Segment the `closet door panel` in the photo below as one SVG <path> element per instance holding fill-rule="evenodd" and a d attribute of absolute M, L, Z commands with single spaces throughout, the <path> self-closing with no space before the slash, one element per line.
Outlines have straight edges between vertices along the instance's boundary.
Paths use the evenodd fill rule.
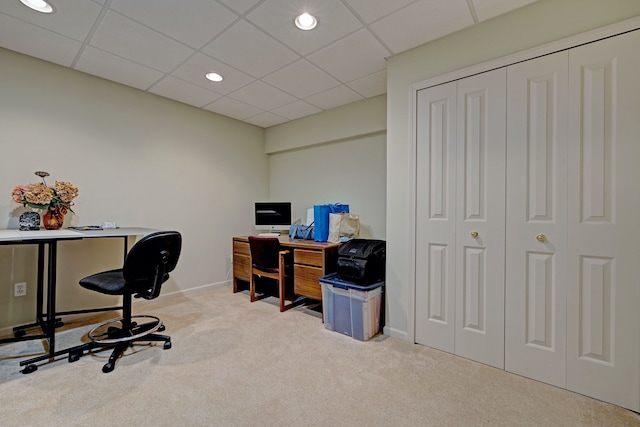
<path fill-rule="evenodd" d="M 456 83 L 451 83 L 419 91 L 417 99 L 417 152 L 416 279 L 416 331 L 415 342 L 449 352 L 454 353 L 455 297 L 455 214 L 456 126 Z"/>
<path fill-rule="evenodd" d="M 640 234 L 638 226 L 640 199 L 638 193 L 640 150 L 640 86 L 637 81 L 640 70 L 640 31 L 630 33 L 573 49 L 569 53 L 570 102 L 568 171 L 569 175 L 569 210 L 567 328 L 567 387 L 571 390 L 635 410 L 640 410 Z"/>
<path fill-rule="evenodd" d="M 504 299 L 505 187 L 505 116 L 506 70 L 503 68 L 460 80 L 457 87 L 457 165 L 456 278 L 456 313 L 455 354 L 500 368 L 504 368 Z"/>
<path fill-rule="evenodd" d="M 512 372 L 561 387 L 565 387 L 566 349 L 567 180 L 566 168 L 567 108 L 567 86 L 568 52 L 561 52 L 510 66 L 507 70 L 507 170 L 505 312 L 505 369 Z"/>

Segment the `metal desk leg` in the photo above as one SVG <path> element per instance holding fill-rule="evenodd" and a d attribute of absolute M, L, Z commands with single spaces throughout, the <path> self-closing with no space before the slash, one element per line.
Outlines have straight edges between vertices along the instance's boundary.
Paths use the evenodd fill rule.
<path fill-rule="evenodd" d="M 56 274 L 57 252 L 57 241 L 54 240 L 48 243 L 49 248 L 48 259 L 48 274 L 47 281 L 48 279 L 47 302 L 47 332 L 49 344 L 49 357 L 53 357 L 55 350 L 55 339 L 56 317 L 56 311 L 55 307 L 56 303 Z"/>
<path fill-rule="evenodd" d="M 43 294 L 44 284 L 44 260 L 45 242 L 38 242 L 37 274 L 36 307 L 35 323 L 19 326 L 13 328 L 14 335 L 19 336 L 24 335 L 25 331 L 23 330 L 36 326 L 40 326 L 43 332 L 46 332 L 44 327 L 45 323 L 43 317 L 43 306 L 44 298 Z"/>
<path fill-rule="evenodd" d="M 44 264 L 45 242 L 38 242 L 38 249 L 37 272 L 36 309 L 35 321 L 36 322 L 14 327 L 13 330 L 14 338 L 1 339 L 0 343 L 6 343 L 46 338 L 47 321 L 46 323 L 43 316 L 44 292 Z M 34 335 L 26 335 L 26 330 L 37 326 L 41 328 L 42 333 Z"/>
<path fill-rule="evenodd" d="M 44 326 L 43 312 L 44 296 L 44 259 L 45 243 L 38 243 L 38 265 L 37 288 L 37 312 L 36 319 Z"/>
<path fill-rule="evenodd" d="M 55 345 L 56 311 L 56 274 L 57 252 L 57 240 L 47 242 L 48 248 L 48 255 L 47 294 L 47 313 L 42 315 L 44 319 L 46 316 L 46 322 L 44 322 L 44 331 L 48 341 L 49 349 L 47 354 L 33 358 L 21 361 L 19 366 L 26 366 L 22 372 L 26 374 L 37 370 L 36 362 L 50 359 L 56 356 Z"/>

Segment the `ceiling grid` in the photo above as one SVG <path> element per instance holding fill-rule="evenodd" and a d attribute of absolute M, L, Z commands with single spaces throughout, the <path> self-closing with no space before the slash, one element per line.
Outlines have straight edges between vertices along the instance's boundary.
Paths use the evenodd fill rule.
<path fill-rule="evenodd" d="M 55 13 L 45 14 L 28 9 L 18 0 L 3 0 L 0 4 L 0 47 L 12 50 L 265 128 L 356 101 L 384 94 L 386 90 L 386 58 L 397 54 L 477 23 L 532 3 L 537 0 L 299 0 L 177 0 L 160 2 L 153 0 L 51 0 Z M 318 19 L 317 28 L 302 32 L 294 26 L 294 19 L 303 12 L 309 12 Z M 224 81 L 217 83 L 207 80 L 204 75 L 212 70 L 224 76 Z"/>

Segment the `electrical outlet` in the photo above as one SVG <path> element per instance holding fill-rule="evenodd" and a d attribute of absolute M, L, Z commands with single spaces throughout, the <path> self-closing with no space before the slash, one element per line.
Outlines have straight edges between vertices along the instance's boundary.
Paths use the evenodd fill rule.
<path fill-rule="evenodd" d="M 14 286 L 14 297 L 26 296 L 27 292 L 27 283 L 25 282 L 21 282 L 19 283 L 15 283 Z"/>

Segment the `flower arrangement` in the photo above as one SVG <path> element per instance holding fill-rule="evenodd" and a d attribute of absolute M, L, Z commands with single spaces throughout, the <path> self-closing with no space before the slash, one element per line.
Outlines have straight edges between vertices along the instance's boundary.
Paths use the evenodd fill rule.
<path fill-rule="evenodd" d="M 12 199 L 17 203 L 21 204 L 26 207 L 43 210 L 57 210 L 63 215 L 67 214 L 67 210 L 73 212 L 71 208 L 73 201 L 78 196 L 78 188 L 74 186 L 69 182 L 61 181 L 56 181 L 54 186 L 49 186 L 46 184 L 45 177 L 49 176 L 49 173 L 42 171 L 36 171 L 34 174 L 42 178 L 42 183 L 19 185 L 15 187 L 12 193 Z"/>

